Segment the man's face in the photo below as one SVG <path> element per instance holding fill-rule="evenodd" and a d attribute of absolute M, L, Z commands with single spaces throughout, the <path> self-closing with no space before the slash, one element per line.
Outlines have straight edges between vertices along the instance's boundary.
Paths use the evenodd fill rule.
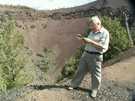
<path fill-rule="evenodd" d="M 95 32 L 100 30 L 101 26 L 99 23 L 96 23 L 90 22 L 89 26 L 91 30 Z"/>

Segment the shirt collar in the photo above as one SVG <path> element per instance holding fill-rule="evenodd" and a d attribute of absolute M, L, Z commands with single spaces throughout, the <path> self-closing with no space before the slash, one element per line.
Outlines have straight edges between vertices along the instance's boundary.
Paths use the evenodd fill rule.
<path fill-rule="evenodd" d="M 95 33 L 102 33 L 104 29 L 103 25 L 100 30 L 96 32 L 92 32 Z"/>

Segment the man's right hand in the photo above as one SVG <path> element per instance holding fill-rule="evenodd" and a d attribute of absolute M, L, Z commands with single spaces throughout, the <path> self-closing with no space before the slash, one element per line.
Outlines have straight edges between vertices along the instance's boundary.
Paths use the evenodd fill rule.
<path fill-rule="evenodd" d="M 82 37 L 82 35 L 81 34 L 77 34 L 78 37 Z"/>
<path fill-rule="evenodd" d="M 76 38 L 83 44 L 87 44 L 86 43 L 83 36 L 81 34 L 77 34 Z"/>
<path fill-rule="evenodd" d="M 77 34 L 76 38 L 79 40 L 82 40 L 83 38 L 84 37 L 80 34 Z"/>

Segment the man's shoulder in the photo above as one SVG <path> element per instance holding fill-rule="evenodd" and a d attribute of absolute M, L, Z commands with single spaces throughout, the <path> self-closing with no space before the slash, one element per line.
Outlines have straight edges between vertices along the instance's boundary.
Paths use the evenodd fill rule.
<path fill-rule="evenodd" d="M 106 28 L 102 27 L 101 32 L 103 32 L 103 34 L 105 34 L 109 35 L 109 32 Z"/>

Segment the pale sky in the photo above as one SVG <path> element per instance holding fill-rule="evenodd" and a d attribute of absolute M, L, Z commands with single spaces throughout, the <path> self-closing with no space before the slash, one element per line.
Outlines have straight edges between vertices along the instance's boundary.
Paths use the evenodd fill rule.
<path fill-rule="evenodd" d="M 26 6 L 40 10 L 42 10 L 55 9 L 56 7 L 56 9 L 60 8 L 64 8 L 77 6 L 89 3 L 97 0 L 0 0 L 0 4 L 13 5 L 19 5 Z"/>

